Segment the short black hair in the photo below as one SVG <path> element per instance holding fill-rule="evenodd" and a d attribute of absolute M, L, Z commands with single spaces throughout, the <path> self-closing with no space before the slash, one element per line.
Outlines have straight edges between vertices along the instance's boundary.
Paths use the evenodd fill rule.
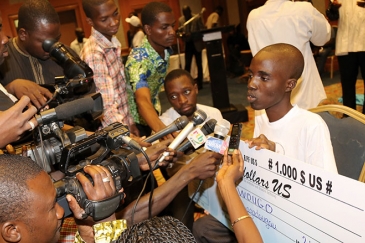
<path fill-rule="evenodd" d="M 41 21 L 45 21 L 48 23 L 56 24 L 60 24 L 59 15 L 49 1 L 45 0 L 26 0 L 23 5 L 19 8 L 18 15 L 18 29 L 22 28 L 28 31 L 32 31 L 37 30 L 38 25 Z"/>
<path fill-rule="evenodd" d="M 156 17 L 159 13 L 164 12 L 168 12 L 168 13 L 172 12 L 172 9 L 167 4 L 160 2 L 150 2 L 142 9 L 141 16 L 142 25 L 152 25 L 156 19 Z"/>
<path fill-rule="evenodd" d="M 29 207 L 29 188 L 27 184 L 28 181 L 35 178 L 44 170 L 36 163 L 27 157 L 23 157 L 18 155 L 0 155 L 0 224 L 8 221 L 21 219 L 26 220 Z"/>
<path fill-rule="evenodd" d="M 82 0 L 82 3 L 83 9 L 85 13 L 86 17 L 91 18 L 93 17 L 92 14 L 95 7 L 100 5 L 110 0 Z"/>
<path fill-rule="evenodd" d="M 303 55 L 298 48 L 290 44 L 284 43 L 277 43 L 265 47 L 260 50 L 259 52 L 269 52 L 274 54 L 278 57 L 280 57 L 280 59 L 281 65 L 285 65 L 287 72 L 290 77 L 291 78 L 298 79 L 301 77 L 304 67 L 304 59 Z"/>
<path fill-rule="evenodd" d="M 222 6 L 218 6 L 215 8 L 215 12 L 223 13 L 224 10 Z"/>
<path fill-rule="evenodd" d="M 182 76 L 184 76 L 188 77 L 192 84 L 195 85 L 195 81 L 189 72 L 183 69 L 174 69 L 167 74 L 165 78 L 164 83 L 165 89 L 167 83 L 176 79 Z"/>

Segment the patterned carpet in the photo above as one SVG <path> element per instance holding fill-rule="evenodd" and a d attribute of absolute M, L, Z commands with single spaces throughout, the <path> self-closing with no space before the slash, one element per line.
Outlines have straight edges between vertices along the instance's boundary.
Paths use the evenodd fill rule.
<path fill-rule="evenodd" d="M 325 87 L 325 90 L 327 95 L 327 99 L 323 100 L 320 104 L 320 105 L 333 104 L 343 104 L 338 101 L 338 99 L 343 96 L 342 95 L 341 83 L 337 83 L 330 85 L 329 85 Z M 243 122 L 243 127 L 241 137 L 241 139 L 250 138 L 252 138 L 253 134 L 254 124 L 254 110 L 250 107 L 245 107 L 248 111 L 249 115 L 249 121 L 244 123 Z M 363 80 L 359 79 L 356 84 L 356 93 L 359 94 L 364 94 L 364 87 Z M 362 106 L 357 106 L 357 110 L 361 112 L 362 112 Z"/>

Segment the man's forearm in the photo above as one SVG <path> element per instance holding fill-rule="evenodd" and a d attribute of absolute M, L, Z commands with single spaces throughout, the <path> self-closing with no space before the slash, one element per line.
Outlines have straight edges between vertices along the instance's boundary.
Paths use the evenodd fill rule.
<path fill-rule="evenodd" d="M 150 104 L 140 103 L 142 104 L 138 104 L 138 110 L 140 114 L 146 122 L 151 129 L 156 132 L 166 127 L 160 120 L 156 111 L 152 105 Z"/>
<path fill-rule="evenodd" d="M 179 170 L 176 174 L 164 183 L 163 185 L 156 188 L 153 193 L 152 204 L 152 216 L 154 216 L 161 212 L 172 200 L 194 177 L 190 172 L 188 166 L 184 166 L 183 168 Z M 150 192 L 142 197 L 137 206 L 134 216 L 134 223 L 142 221 L 148 218 L 149 203 Z M 133 208 L 135 204 L 135 200 L 127 206 L 127 207 L 117 214 L 117 218 L 122 218 L 127 220 L 129 225 L 131 224 L 132 214 Z"/>

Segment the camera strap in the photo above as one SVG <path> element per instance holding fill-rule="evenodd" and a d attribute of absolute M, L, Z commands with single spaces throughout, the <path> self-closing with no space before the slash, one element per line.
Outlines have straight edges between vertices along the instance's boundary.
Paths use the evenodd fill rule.
<path fill-rule="evenodd" d="M 117 209 L 119 206 L 121 201 L 124 197 L 124 192 L 120 192 L 107 199 L 100 201 L 95 201 L 87 199 L 86 199 L 84 203 L 84 208 L 85 212 L 82 216 L 84 220 L 85 219 L 89 216 L 93 217 L 94 221 L 98 221 L 108 217 L 114 213 Z"/>

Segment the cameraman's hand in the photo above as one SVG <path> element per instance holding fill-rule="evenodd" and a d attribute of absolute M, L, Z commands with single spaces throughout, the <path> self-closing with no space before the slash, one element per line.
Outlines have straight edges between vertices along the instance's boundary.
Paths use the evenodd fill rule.
<path fill-rule="evenodd" d="M 35 107 L 29 104 L 30 99 L 26 96 L 22 96 L 20 100 L 9 109 L 4 111 L 0 111 L 0 132 L 1 136 L 0 143 L 0 148 L 4 147 L 9 143 L 17 141 L 25 131 L 32 129 L 30 122 L 37 126 L 37 122 L 33 117 L 37 111 Z M 23 110 L 28 106 L 27 110 L 23 112 Z"/>
<path fill-rule="evenodd" d="M 14 95 L 19 99 L 24 95 L 28 96 L 31 100 L 32 104 L 38 108 L 42 107 L 47 101 L 47 99 L 51 99 L 52 97 L 52 93 L 47 89 L 40 86 L 36 83 L 28 80 L 22 79 L 17 79 L 5 86 L 5 87 L 9 93 L 13 94 Z"/>
<path fill-rule="evenodd" d="M 76 176 L 82 186 L 84 191 L 86 195 L 89 200 L 99 201 L 112 197 L 116 192 L 114 182 L 109 171 L 105 167 L 96 165 L 85 166 L 84 171 L 92 177 L 94 184 L 84 175 L 82 173 L 78 173 Z M 66 195 L 69 205 L 69 206 L 73 213 L 75 218 L 75 221 L 78 226 L 79 233 L 83 240 L 87 242 L 94 242 L 94 234 L 92 226 L 97 223 L 111 221 L 116 219 L 114 214 L 109 217 L 99 221 L 95 222 L 92 217 L 88 217 L 85 219 L 81 219 L 84 211 L 77 202 L 75 198 L 71 195 Z M 110 181 L 103 182 L 104 178 L 109 178 Z"/>

